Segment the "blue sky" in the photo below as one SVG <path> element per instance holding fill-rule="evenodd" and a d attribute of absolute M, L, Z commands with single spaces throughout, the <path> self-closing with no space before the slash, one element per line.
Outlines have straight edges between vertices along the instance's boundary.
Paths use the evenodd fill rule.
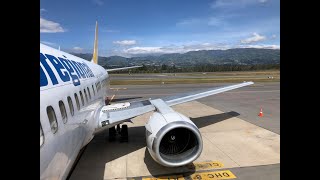
<path fill-rule="evenodd" d="M 72 0 L 65 1 L 59 0 L 40 0 L 40 42 L 56 48 L 60 46 L 62 50 L 73 52 L 92 53 L 94 36 L 95 21 L 98 21 L 99 31 L 99 56 L 106 56 L 119 55 L 127 57 L 151 54 L 178 53 L 182 53 L 194 50 L 241 48 L 247 47 L 280 49 L 280 4 L 279 0 L 84 0 L 80 1 Z"/>

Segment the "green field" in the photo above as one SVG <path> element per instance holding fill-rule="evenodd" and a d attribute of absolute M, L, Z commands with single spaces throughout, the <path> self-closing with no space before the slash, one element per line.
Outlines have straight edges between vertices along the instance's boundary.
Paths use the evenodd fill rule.
<path fill-rule="evenodd" d="M 165 75 L 171 78 L 165 78 L 159 77 L 144 79 L 134 79 L 135 76 L 139 77 L 139 74 L 132 74 L 131 77 L 133 79 L 121 79 L 111 80 L 111 85 L 141 85 L 164 84 L 184 84 L 207 83 L 236 83 L 245 81 L 264 82 L 280 82 L 280 71 L 272 71 L 257 71 L 235 72 L 220 72 L 198 73 L 166 73 L 161 75 Z M 122 77 L 128 75 L 120 74 L 116 74 L 118 75 L 113 75 L 113 77 L 117 76 Z M 158 75 L 160 74 L 144 74 L 147 75 Z"/>

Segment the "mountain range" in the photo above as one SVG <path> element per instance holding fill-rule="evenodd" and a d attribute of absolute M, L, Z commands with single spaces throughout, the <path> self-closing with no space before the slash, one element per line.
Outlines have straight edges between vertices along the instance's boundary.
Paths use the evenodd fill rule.
<path fill-rule="evenodd" d="M 161 66 L 162 64 L 180 66 L 191 66 L 208 64 L 219 65 L 227 64 L 240 65 L 272 64 L 280 64 L 280 49 L 241 48 L 234 48 L 236 49 L 220 50 L 210 50 L 190 51 L 182 54 L 178 53 L 165 54 L 161 55 L 154 55 L 135 57 L 128 58 L 120 56 L 101 57 L 99 56 L 98 64 L 105 67 L 120 66 L 144 65 L 148 65 Z M 91 60 L 93 54 L 87 54 L 71 53 L 77 56 L 87 60 Z"/>

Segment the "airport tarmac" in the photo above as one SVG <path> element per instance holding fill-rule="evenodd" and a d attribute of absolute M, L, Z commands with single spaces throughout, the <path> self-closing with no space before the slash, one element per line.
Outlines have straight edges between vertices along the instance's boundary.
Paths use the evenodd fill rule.
<path fill-rule="evenodd" d="M 280 179 L 280 87 L 279 83 L 256 83 L 256 84 L 191 102 L 174 106 L 175 110 L 191 118 L 199 128 L 202 135 L 204 145 L 202 155 L 192 164 L 187 166 L 176 168 L 165 168 L 153 161 L 145 147 L 145 132 L 144 125 L 151 113 L 140 116 L 133 119 L 134 124 L 128 123 L 129 129 L 129 143 L 111 142 L 107 141 L 108 132 L 98 135 L 89 143 L 69 179 L 145 179 L 162 176 L 166 178 L 184 176 L 184 179 L 212 179 L 216 178 L 227 179 Z M 172 95 L 176 93 L 192 91 L 217 86 L 226 85 L 228 84 L 201 84 L 167 85 L 138 86 L 113 86 L 112 94 L 114 103 L 127 101 L 133 101 L 148 98 L 154 98 Z M 263 109 L 264 117 L 257 117 L 261 106 Z M 224 174 L 229 176 L 221 178 Z M 212 166 L 215 163 L 220 166 Z M 213 168 L 208 168 L 208 164 Z"/>
<path fill-rule="evenodd" d="M 261 83 L 257 82 L 253 85 L 244 87 L 223 93 L 197 100 L 197 101 L 207 105 L 225 112 L 230 111 L 238 112 L 240 118 L 261 127 L 269 130 L 278 134 L 280 134 L 280 82 L 275 82 Z M 151 85 L 124 85 L 112 86 L 113 90 L 110 94 L 116 94 L 113 101 L 118 102 L 132 101 L 150 98 L 154 98 L 168 96 L 178 93 L 194 91 L 214 87 L 229 85 L 233 83 L 215 83 L 213 84 L 183 84 L 175 85 L 171 84 Z M 257 116 L 260 110 L 262 108 L 264 115 L 263 120 Z"/>

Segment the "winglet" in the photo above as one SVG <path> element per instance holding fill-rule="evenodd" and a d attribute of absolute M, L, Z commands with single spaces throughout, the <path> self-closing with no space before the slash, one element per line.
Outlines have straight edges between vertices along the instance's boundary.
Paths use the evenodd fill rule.
<path fill-rule="evenodd" d="M 94 47 L 93 56 L 91 62 L 92 62 L 96 64 L 98 64 L 98 24 L 96 20 L 95 35 Z"/>

